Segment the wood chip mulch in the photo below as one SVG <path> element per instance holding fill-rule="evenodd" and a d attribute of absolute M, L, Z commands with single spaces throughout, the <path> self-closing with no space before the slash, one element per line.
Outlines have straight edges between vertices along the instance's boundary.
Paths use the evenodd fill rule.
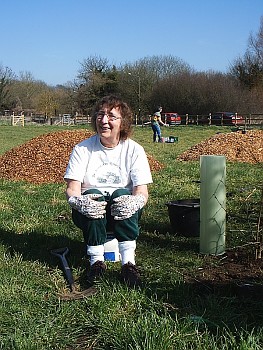
<path fill-rule="evenodd" d="M 23 180 L 34 184 L 51 183 L 63 183 L 63 178 L 64 174 L 72 148 L 78 143 L 84 139 L 93 135 L 93 133 L 84 129 L 82 130 L 70 130 L 55 132 L 39 136 L 23 144 L 8 151 L 0 157 L 0 178 L 10 179 L 15 181 Z M 177 159 L 183 161 L 199 160 L 200 155 L 225 155 L 228 161 L 236 161 L 245 162 L 253 164 L 263 162 L 263 130 L 253 130 L 242 133 L 241 131 L 228 133 L 219 133 L 208 139 L 192 147 L 180 155 Z M 153 156 L 147 154 L 151 171 L 157 171 L 163 169 L 164 165 L 156 160 Z"/>
<path fill-rule="evenodd" d="M 178 157 L 178 160 L 184 161 L 199 160 L 200 155 L 225 155 L 228 161 L 236 161 L 249 163 L 253 164 L 263 162 L 263 130 L 250 130 L 243 134 L 242 131 L 226 133 L 219 133 L 208 139 L 194 146 L 187 150 Z"/>
<path fill-rule="evenodd" d="M 70 154 L 74 146 L 81 141 L 93 135 L 92 132 L 85 130 L 65 130 L 67 131 L 62 131 L 50 133 L 36 137 L 25 143 L 8 151 L 0 157 L 0 178 L 3 178 L 16 181 L 21 180 L 36 184 L 51 183 L 62 183 L 64 182 L 63 178 Z M 150 165 L 151 171 L 156 171 L 162 169 L 163 165 L 156 160 L 152 156 L 147 155 Z"/>

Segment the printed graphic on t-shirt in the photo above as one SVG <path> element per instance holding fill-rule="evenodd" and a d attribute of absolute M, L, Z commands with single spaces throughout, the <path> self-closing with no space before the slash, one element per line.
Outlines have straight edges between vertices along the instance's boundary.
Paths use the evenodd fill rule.
<path fill-rule="evenodd" d="M 119 166 L 115 164 L 111 163 L 104 163 L 98 168 L 97 168 L 93 175 L 93 177 L 95 181 L 98 185 L 105 184 L 103 185 L 108 184 L 106 185 L 112 184 L 117 185 L 121 183 L 121 172 Z"/>

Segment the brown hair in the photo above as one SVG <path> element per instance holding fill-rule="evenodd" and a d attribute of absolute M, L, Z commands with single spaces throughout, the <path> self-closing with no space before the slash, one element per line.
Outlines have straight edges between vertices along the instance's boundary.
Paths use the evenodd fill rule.
<path fill-rule="evenodd" d="M 94 130 L 97 132 L 96 124 L 96 120 L 97 114 L 101 109 L 106 107 L 108 110 L 112 110 L 114 108 L 118 108 L 122 117 L 120 134 L 120 138 L 121 140 L 125 140 L 131 135 L 132 131 L 132 127 L 133 115 L 131 110 L 127 103 L 126 103 L 120 98 L 114 95 L 109 95 L 100 99 L 95 105 L 92 112 L 91 117 L 91 122 Z"/>

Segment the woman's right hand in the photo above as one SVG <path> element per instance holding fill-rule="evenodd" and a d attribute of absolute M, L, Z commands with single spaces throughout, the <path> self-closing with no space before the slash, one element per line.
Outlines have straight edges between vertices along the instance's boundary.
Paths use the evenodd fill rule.
<path fill-rule="evenodd" d="M 103 196 L 99 194 L 87 194 L 85 195 L 77 196 L 73 196 L 69 197 L 68 202 L 71 207 L 87 217 L 92 219 L 96 219 L 103 218 L 106 212 L 106 208 L 107 202 L 105 201 L 98 201 L 98 197 L 99 198 Z"/>

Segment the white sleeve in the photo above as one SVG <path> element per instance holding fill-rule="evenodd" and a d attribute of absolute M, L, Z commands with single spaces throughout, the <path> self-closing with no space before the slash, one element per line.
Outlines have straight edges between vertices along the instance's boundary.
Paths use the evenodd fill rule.
<path fill-rule="evenodd" d="M 71 154 L 69 160 L 64 177 L 64 179 L 68 179 L 80 181 L 82 184 L 85 175 L 89 157 L 88 158 L 88 153 L 86 148 L 76 145 L 73 149 Z"/>

